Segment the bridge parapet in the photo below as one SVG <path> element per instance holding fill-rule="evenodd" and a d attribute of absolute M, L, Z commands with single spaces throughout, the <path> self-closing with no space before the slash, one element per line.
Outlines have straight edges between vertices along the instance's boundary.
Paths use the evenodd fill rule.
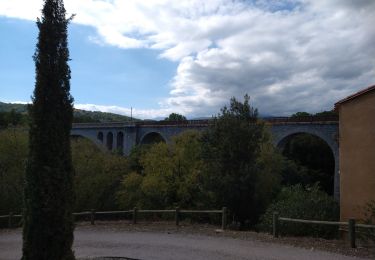
<path fill-rule="evenodd" d="M 192 126 L 196 127 L 203 126 L 207 126 L 215 122 L 215 119 L 205 119 L 203 120 L 191 120 L 169 121 L 138 121 L 116 122 L 88 123 L 77 123 L 73 124 L 73 129 L 80 128 L 78 129 L 87 128 L 110 128 L 133 127 L 139 126 L 144 127 L 150 127 L 161 126 L 165 127 L 170 126 L 187 127 Z M 332 123 L 338 123 L 338 116 L 304 116 L 300 117 L 265 117 L 260 119 L 270 124 L 300 123 L 311 123 L 316 124 L 323 123 L 321 124 Z"/>
<path fill-rule="evenodd" d="M 73 123 L 72 128 L 73 129 L 90 129 L 113 128 L 119 128 L 135 126 L 135 122 L 101 122 L 99 123 Z"/>
<path fill-rule="evenodd" d="M 321 124 L 332 123 L 338 123 L 339 121 L 339 117 L 337 116 L 301 116 L 299 117 L 266 117 L 261 119 L 265 121 L 266 122 L 272 124 L 296 123 L 305 123 L 303 124 L 310 123 L 316 124 L 323 123 Z"/>

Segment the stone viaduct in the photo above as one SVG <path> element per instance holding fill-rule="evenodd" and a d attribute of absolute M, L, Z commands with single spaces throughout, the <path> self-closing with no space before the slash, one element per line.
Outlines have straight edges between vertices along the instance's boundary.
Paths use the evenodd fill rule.
<path fill-rule="evenodd" d="M 70 134 L 73 136 L 81 136 L 89 139 L 104 150 L 114 151 L 115 150 L 120 151 L 123 155 L 128 155 L 133 147 L 142 144 L 148 144 L 160 141 L 171 142 L 172 137 L 190 129 L 199 131 L 208 127 L 210 120 L 189 120 L 180 122 L 166 121 L 151 121 L 103 123 L 86 123 L 74 124 Z M 296 135 L 303 133 L 311 134 L 320 138 L 325 141 L 330 148 L 335 162 L 334 179 L 334 197 L 339 200 L 339 174 L 338 121 L 338 117 L 320 117 L 312 116 L 310 117 L 300 117 L 295 118 L 281 117 L 265 118 L 263 119 L 270 128 L 273 138 L 274 145 L 282 149 L 287 142 Z"/>

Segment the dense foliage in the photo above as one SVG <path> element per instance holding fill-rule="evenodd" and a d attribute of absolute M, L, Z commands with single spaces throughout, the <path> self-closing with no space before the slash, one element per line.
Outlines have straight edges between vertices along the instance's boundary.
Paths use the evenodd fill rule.
<path fill-rule="evenodd" d="M 27 147 L 28 143 L 26 131 L 15 128 L 10 128 L 6 130 L 0 130 L 0 215 L 7 214 L 10 212 L 20 213 L 22 208 L 22 198 L 24 178 L 24 171 L 27 158 Z"/>
<path fill-rule="evenodd" d="M 171 113 L 171 114 L 163 120 L 168 121 L 183 121 L 187 120 L 186 117 L 180 114 L 176 113 Z"/>
<path fill-rule="evenodd" d="M 74 117 L 73 120 L 74 123 L 82 123 L 103 122 L 118 122 L 131 121 L 131 120 L 135 121 L 139 121 L 139 119 L 130 118 L 130 117 L 122 115 L 120 115 L 112 113 L 96 111 L 87 111 L 79 109 L 74 109 L 73 114 Z"/>
<path fill-rule="evenodd" d="M 13 110 L 17 113 L 23 114 L 27 113 L 28 107 L 27 109 L 27 104 L 11 103 L 5 103 L 0 101 L 0 112 L 9 112 Z"/>
<path fill-rule="evenodd" d="M 116 199 L 116 194 L 123 176 L 128 173 L 129 166 L 128 161 L 125 157 L 103 152 L 93 143 L 87 139 L 74 137 L 71 142 L 72 150 L 73 165 L 75 170 L 74 183 L 76 198 L 74 208 L 75 212 L 79 212 L 91 209 L 104 210 L 112 210 L 117 208 Z M 0 131 L 0 215 L 12 212 L 19 214 L 22 209 L 22 192 L 24 180 L 24 172 L 27 159 L 27 150 L 28 144 L 27 131 L 20 128 L 12 128 Z"/>
<path fill-rule="evenodd" d="M 38 41 L 34 57 L 36 72 L 36 82 L 29 113 L 30 117 L 29 142 L 29 154 L 26 167 L 25 178 L 23 226 L 23 260 L 48 260 L 52 259 L 61 260 L 75 259 L 72 249 L 74 224 L 72 215 L 74 199 L 73 188 L 73 169 L 70 144 L 70 133 L 73 117 L 73 99 L 70 94 L 70 69 L 68 65 L 69 57 L 69 52 L 67 44 L 67 30 L 69 19 L 65 18 L 66 13 L 62 0 L 45 0 L 42 12 L 42 17 L 36 22 L 39 29 Z"/>
<path fill-rule="evenodd" d="M 27 125 L 28 121 L 28 117 L 26 114 L 17 112 L 17 111 L 13 109 L 8 112 L 0 111 L 0 129 L 4 129 L 5 128 L 14 126 Z"/>
<path fill-rule="evenodd" d="M 118 202 L 121 208 L 128 209 L 136 206 L 142 208 L 158 209 L 179 206 L 185 208 L 198 208 L 203 206 L 206 201 L 202 198 L 203 192 L 200 182 L 201 175 L 200 144 L 200 133 L 193 131 L 188 131 L 174 138 L 171 145 L 162 142 L 152 145 L 142 153 L 140 153 L 139 166 L 134 168 L 128 175 L 124 176 L 121 187 L 118 193 Z"/>
<path fill-rule="evenodd" d="M 278 212 L 280 216 L 299 219 L 317 220 L 334 221 L 338 221 L 339 217 L 339 207 L 338 202 L 324 192 L 320 190 L 318 185 L 304 187 L 299 184 L 294 186 L 284 187 L 276 199 L 268 208 L 265 214 L 261 218 L 259 227 L 261 230 L 270 232 L 272 229 L 272 220 L 274 212 Z M 287 235 L 304 236 L 316 236 L 328 238 L 333 238 L 338 236 L 338 229 L 336 226 L 328 227 L 324 225 L 317 225 L 297 223 L 287 222 L 281 222 L 280 227 L 281 234 Z"/>
<path fill-rule="evenodd" d="M 255 224 L 259 216 L 265 209 L 278 187 L 280 168 L 275 157 L 266 153 L 274 154 L 270 140 L 269 134 L 266 130 L 265 125 L 257 119 L 257 110 L 252 108 L 249 103 L 249 98 L 246 94 L 243 104 L 234 98 L 231 99 L 229 107 L 225 106 L 217 117 L 214 123 L 203 136 L 203 150 L 202 154 L 205 167 L 205 185 L 214 195 L 215 204 L 227 206 L 233 215 L 234 219 L 244 225 L 245 221 L 249 221 L 250 225 Z M 270 160 L 270 164 L 263 161 Z"/>
<path fill-rule="evenodd" d="M 76 196 L 75 207 L 75 211 L 78 212 L 92 209 L 101 210 L 112 210 L 117 208 L 116 201 L 116 194 L 122 178 L 127 172 L 128 163 L 125 157 L 109 153 L 102 152 L 95 144 L 88 140 L 83 138 L 74 138 L 72 141 L 72 151 L 73 163 L 75 171 L 74 183 Z"/>
<path fill-rule="evenodd" d="M 375 223 L 375 200 L 371 200 L 371 201 L 367 203 L 363 210 L 364 212 L 364 219 L 361 220 L 362 223 L 374 225 Z M 367 228 L 363 229 L 360 228 L 358 233 L 359 233 L 361 239 L 362 239 L 365 241 L 372 241 L 374 244 L 375 240 L 375 229 L 372 228 L 372 229 Z"/>
<path fill-rule="evenodd" d="M 285 145 L 283 151 L 283 155 L 293 161 L 298 170 L 294 172 L 292 168 L 290 168 L 283 177 L 283 184 L 290 185 L 301 183 L 305 185 L 311 185 L 318 182 L 324 192 L 330 195 L 333 194 L 335 162 L 331 149 L 323 140 L 318 137 L 308 134 L 299 134 L 292 137 Z M 293 174 L 295 172 L 298 174 Z"/>
<path fill-rule="evenodd" d="M 338 118 L 338 112 L 334 110 L 329 110 L 331 111 L 324 111 L 313 114 L 306 112 L 297 112 L 291 115 L 291 117 L 298 117 L 315 116 L 327 116 L 331 117 L 332 116 L 337 116 Z"/>

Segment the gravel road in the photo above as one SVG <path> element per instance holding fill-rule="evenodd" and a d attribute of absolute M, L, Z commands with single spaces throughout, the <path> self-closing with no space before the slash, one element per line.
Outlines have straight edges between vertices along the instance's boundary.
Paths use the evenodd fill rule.
<path fill-rule="evenodd" d="M 121 230 L 113 228 L 109 228 L 86 226 L 78 226 L 75 231 L 74 251 L 77 258 L 86 259 L 109 256 L 114 257 L 125 257 L 143 260 L 166 260 L 170 259 L 177 260 L 201 260 L 222 260 L 226 259 L 235 260 L 249 259 L 264 260 L 274 260 L 278 259 L 291 260 L 317 259 L 322 260 L 330 259 L 345 260 L 366 259 L 347 256 L 316 250 L 312 250 L 294 247 L 289 245 L 258 241 L 259 240 L 246 240 L 238 239 L 222 236 L 211 236 L 204 234 L 194 234 L 157 231 Z M 20 259 L 21 255 L 22 236 L 20 228 L 15 230 L 0 230 L 0 260 L 7 260 Z"/>

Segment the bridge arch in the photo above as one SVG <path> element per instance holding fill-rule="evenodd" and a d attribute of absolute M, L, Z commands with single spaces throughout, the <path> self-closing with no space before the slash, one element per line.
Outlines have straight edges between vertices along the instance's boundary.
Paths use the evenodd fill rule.
<path fill-rule="evenodd" d="M 102 131 L 99 131 L 97 135 L 97 139 L 102 143 L 104 142 L 104 136 Z"/>
<path fill-rule="evenodd" d="M 81 138 L 89 140 L 95 144 L 100 150 L 104 151 L 105 147 L 103 145 L 102 141 L 101 141 L 95 136 L 87 135 L 83 133 L 71 133 L 70 136 L 73 140 Z"/>
<path fill-rule="evenodd" d="M 107 133 L 106 144 L 107 149 L 110 151 L 112 151 L 113 147 L 113 134 L 111 131 Z"/>
<path fill-rule="evenodd" d="M 118 131 L 120 132 L 117 132 L 116 141 L 116 146 L 117 152 L 121 154 L 122 155 L 123 155 L 124 143 L 124 133 L 122 131 Z"/>
<path fill-rule="evenodd" d="M 139 143 L 142 145 L 147 144 L 152 144 L 162 142 L 166 143 L 167 141 L 167 139 L 159 132 L 155 131 L 151 131 L 144 134 L 141 138 Z"/>
<path fill-rule="evenodd" d="M 273 137 L 273 141 L 274 145 L 282 150 L 289 141 L 294 137 L 300 134 L 309 134 L 313 136 L 317 137 L 322 140 L 327 144 L 331 151 L 333 156 L 335 166 L 333 176 L 334 180 L 333 195 L 336 200 L 339 200 L 340 192 L 339 159 L 339 150 L 337 140 L 337 126 L 317 125 L 318 126 L 306 125 L 294 125 L 293 127 L 289 127 L 286 125 L 274 125 L 272 128 Z"/>
<path fill-rule="evenodd" d="M 70 134 L 71 140 L 77 140 L 81 139 L 88 140 L 94 144 L 99 148 L 99 150 L 103 151 L 104 153 L 105 149 L 105 148 L 102 142 L 98 139 L 92 136 L 81 134 L 74 133 L 76 134 Z"/>

